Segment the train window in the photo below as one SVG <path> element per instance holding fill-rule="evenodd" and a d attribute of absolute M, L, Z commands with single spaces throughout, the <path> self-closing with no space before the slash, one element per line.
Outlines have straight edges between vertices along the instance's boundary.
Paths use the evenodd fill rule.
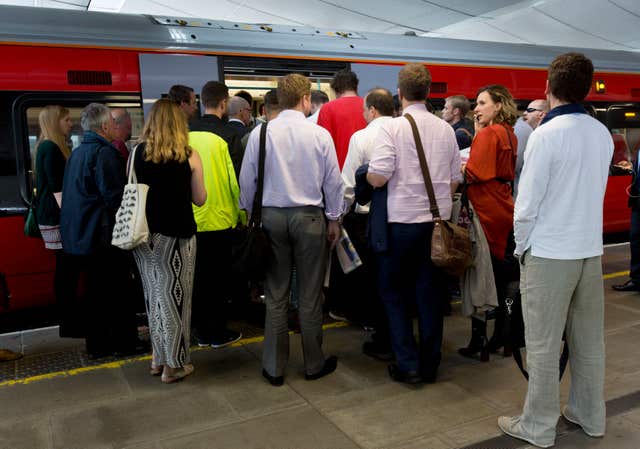
<path fill-rule="evenodd" d="M 640 149 L 640 107 L 633 104 L 627 104 L 625 105 L 612 105 L 608 107 L 604 116 L 607 125 L 611 131 L 614 144 L 614 152 L 612 160 L 611 175 L 627 175 L 631 173 L 631 161 L 636 160 L 638 150 Z"/>
<path fill-rule="evenodd" d="M 38 117 L 44 106 L 38 106 L 36 107 L 30 107 L 26 110 L 27 128 L 31 166 L 31 170 L 34 170 L 35 164 L 36 146 L 40 131 L 38 121 Z M 81 143 L 83 132 L 80 123 L 80 116 L 82 111 L 82 107 L 68 107 L 73 125 L 69 139 L 69 144 L 71 148 L 75 148 Z M 142 131 L 144 120 L 142 109 L 138 106 L 130 107 L 126 107 L 127 105 L 114 104 L 109 106 L 116 107 L 123 107 L 130 113 L 132 124 L 132 137 L 130 141 L 135 141 Z"/>
<path fill-rule="evenodd" d="M 11 105 L 15 99 L 15 94 L 8 92 L 0 92 L 0 214 L 5 214 L 17 209 L 24 210 L 24 203 L 21 197 L 16 158 L 16 152 L 13 140 L 13 124 L 11 118 Z"/>

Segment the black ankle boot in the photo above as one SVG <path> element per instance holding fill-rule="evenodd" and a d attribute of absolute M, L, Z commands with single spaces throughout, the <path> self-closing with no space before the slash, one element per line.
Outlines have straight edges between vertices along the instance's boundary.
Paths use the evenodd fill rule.
<path fill-rule="evenodd" d="M 486 343 L 486 322 L 482 320 L 472 317 L 472 336 L 469 344 L 465 347 L 458 349 L 458 353 L 464 357 L 473 358 L 479 353 L 481 361 L 488 361 L 489 358 L 488 347 Z"/>

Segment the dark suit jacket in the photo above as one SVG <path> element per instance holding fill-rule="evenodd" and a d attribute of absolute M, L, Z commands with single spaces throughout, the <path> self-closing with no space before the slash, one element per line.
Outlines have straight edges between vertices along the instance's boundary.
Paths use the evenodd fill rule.
<path fill-rule="evenodd" d="M 229 121 L 228 120 L 227 125 L 233 129 L 239 134 L 240 138 L 241 138 L 248 132 L 249 128 L 244 125 L 244 124 L 234 120 L 235 121 Z"/>
<path fill-rule="evenodd" d="M 368 170 L 368 164 L 364 164 L 356 170 L 356 184 L 354 189 L 356 200 L 360 205 L 364 205 L 370 202 L 370 206 L 367 231 L 367 237 L 370 247 L 374 253 L 385 252 L 388 248 L 388 226 L 387 222 L 388 218 L 387 207 L 387 186 L 375 189 L 367 182 L 366 177 Z"/>

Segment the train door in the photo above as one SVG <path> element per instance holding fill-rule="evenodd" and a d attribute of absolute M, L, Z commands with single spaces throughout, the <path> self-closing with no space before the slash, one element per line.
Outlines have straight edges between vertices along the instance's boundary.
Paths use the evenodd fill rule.
<path fill-rule="evenodd" d="M 630 222 L 630 211 L 628 207 L 628 189 L 632 181 L 632 164 L 638 164 L 638 151 L 640 147 L 640 104 L 615 104 L 610 106 L 605 110 L 601 110 L 599 115 L 611 132 L 614 144 L 614 152 L 611 163 L 610 174 L 605 197 L 604 218 L 604 233 L 619 232 L 625 232 L 629 230 Z"/>
<path fill-rule="evenodd" d="M 336 72 L 349 67 L 348 63 L 344 62 L 295 59 L 265 58 L 233 57 L 226 56 L 221 58 L 224 75 L 224 80 L 230 90 L 231 96 L 242 90 L 252 95 L 254 116 L 260 116 L 260 106 L 263 102 L 264 95 L 270 90 L 276 88 L 279 79 L 287 74 L 296 73 L 307 76 L 312 83 L 312 89 L 322 90 L 333 100 L 334 94 L 330 87 L 330 82 Z"/>

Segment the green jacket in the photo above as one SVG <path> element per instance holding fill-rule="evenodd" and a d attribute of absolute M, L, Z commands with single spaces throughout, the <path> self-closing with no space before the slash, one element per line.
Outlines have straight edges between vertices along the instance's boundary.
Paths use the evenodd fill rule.
<path fill-rule="evenodd" d="M 214 133 L 205 131 L 190 131 L 189 136 L 189 145 L 198 152 L 202 161 L 205 188 L 207 192 L 207 199 L 204 205 L 199 207 L 194 205 L 193 210 L 198 232 L 216 231 L 232 228 L 237 225 L 239 216 L 239 188 L 226 141 Z"/>

